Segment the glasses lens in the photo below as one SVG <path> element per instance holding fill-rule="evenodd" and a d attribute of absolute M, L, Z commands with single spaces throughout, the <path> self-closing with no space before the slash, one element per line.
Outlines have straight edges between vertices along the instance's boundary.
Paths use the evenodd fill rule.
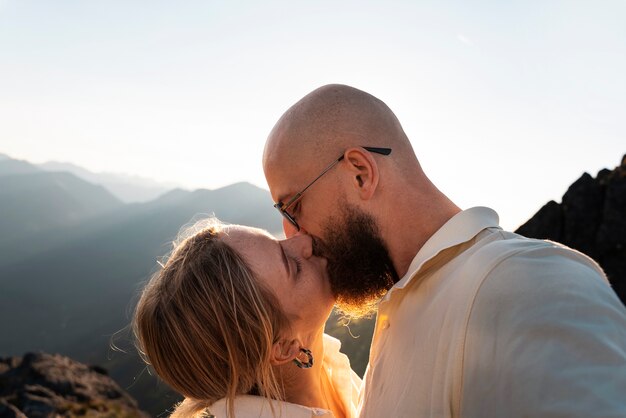
<path fill-rule="evenodd" d="M 286 219 L 294 226 L 299 230 L 300 230 L 299 226 L 296 221 L 290 214 L 285 211 L 281 210 L 281 212 Z"/>
<path fill-rule="evenodd" d="M 299 226 L 295 219 L 285 210 L 283 209 L 284 205 L 282 202 L 277 202 L 274 206 L 281 214 L 284 217 L 294 226 L 296 227 L 298 231 L 300 230 Z"/>

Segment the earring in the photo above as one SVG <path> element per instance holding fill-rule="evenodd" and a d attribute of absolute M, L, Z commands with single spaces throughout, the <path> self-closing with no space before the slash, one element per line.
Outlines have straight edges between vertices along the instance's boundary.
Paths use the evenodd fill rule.
<path fill-rule="evenodd" d="M 301 362 L 297 357 L 292 361 L 300 368 L 305 369 L 311 368 L 313 365 L 313 356 L 310 350 L 304 348 L 300 348 L 300 352 L 305 354 L 308 358 L 307 362 L 305 363 Z"/>

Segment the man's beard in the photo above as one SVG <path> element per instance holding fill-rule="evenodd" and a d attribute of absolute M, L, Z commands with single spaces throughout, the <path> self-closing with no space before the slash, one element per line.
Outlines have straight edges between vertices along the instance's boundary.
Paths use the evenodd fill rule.
<path fill-rule="evenodd" d="M 399 279 L 377 225 L 373 217 L 356 207 L 348 205 L 343 208 L 342 218 L 331 218 L 323 228 L 323 241 L 318 237 L 313 237 L 313 253 L 328 260 L 328 273 L 332 291 L 336 299 L 337 306 L 348 318 L 357 318 L 368 315 L 374 312 L 378 302 L 385 294 Z"/>

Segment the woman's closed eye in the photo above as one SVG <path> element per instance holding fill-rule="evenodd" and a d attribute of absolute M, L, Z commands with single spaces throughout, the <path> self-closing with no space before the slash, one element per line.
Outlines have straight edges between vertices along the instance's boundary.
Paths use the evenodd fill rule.
<path fill-rule="evenodd" d="M 292 259 L 296 265 L 296 275 L 297 275 L 301 272 L 302 268 L 302 259 L 296 256 L 293 256 Z"/>

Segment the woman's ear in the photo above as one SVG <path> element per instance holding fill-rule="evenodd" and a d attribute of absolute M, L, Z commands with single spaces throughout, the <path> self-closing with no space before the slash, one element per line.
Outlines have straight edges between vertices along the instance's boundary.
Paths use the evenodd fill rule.
<path fill-rule="evenodd" d="M 301 345 L 298 340 L 287 340 L 283 339 L 278 341 L 273 344 L 270 362 L 272 365 L 277 366 L 282 365 L 291 361 L 297 357 L 300 352 Z"/>
<path fill-rule="evenodd" d="M 361 148 L 354 147 L 347 149 L 344 155 L 346 166 L 352 177 L 351 183 L 358 192 L 359 196 L 362 200 L 369 200 L 373 195 L 379 182 L 379 171 L 376 161 L 370 153 Z"/>

